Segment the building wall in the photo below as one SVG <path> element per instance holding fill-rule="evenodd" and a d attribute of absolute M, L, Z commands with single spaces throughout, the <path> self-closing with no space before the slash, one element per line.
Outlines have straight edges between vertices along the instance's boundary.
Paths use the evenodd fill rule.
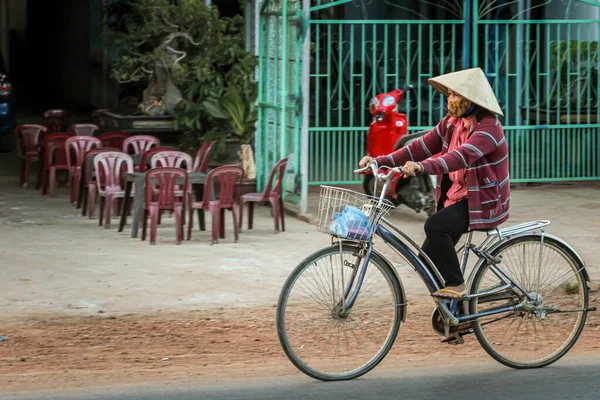
<path fill-rule="evenodd" d="M 26 29 L 27 25 L 27 20 L 26 16 L 27 10 L 27 1 L 21 0 L 9 0 L 10 29 L 21 30 Z"/>

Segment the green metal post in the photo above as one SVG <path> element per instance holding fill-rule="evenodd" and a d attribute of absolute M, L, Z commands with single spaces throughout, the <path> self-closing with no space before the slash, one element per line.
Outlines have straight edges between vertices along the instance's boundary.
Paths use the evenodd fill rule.
<path fill-rule="evenodd" d="M 337 73 L 338 77 L 337 81 L 337 85 L 338 96 L 337 101 L 338 113 L 337 117 L 338 125 L 342 125 L 343 113 L 343 98 L 342 100 L 343 88 L 344 83 L 343 80 L 344 77 L 343 72 L 343 35 L 342 24 L 338 24 L 338 69 Z M 337 170 L 338 174 L 344 174 L 345 172 L 344 164 L 342 162 L 342 157 L 337 157 L 338 161 L 337 166 Z M 340 150 L 341 140 L 334 140 L 334 147 Z M 345 152 L 345 146 L 341 150 Z M 344 138 L 346 136 L 342 134 Z M 335 136 L 339 136 L 339 134 Z"/>
<path fill-rule="evenodd" d="M 289 58 L 288 45 L 289 36 L 288 31 L 288 0 L 282 0 L 282 36 L 283 40 L 281 48 L 281 92 L 280 96 L 281 106 L 281 118 L 280 122 L 281 126 L 280 135 L 280 150 L 279 159 L 283 158 L 287 156 L 287 117 L 288 103 L 287 99 L 288 95 L 288 70 L 287 66 Z"/>
<path fill-rule="evenodd" d="M 463 69 L 470 68 L 471 64 L 470 53 L 471 55 L 471 44 L 472 36 L 474 37 L 478 36 L 476 31 L 474 35 L 470 34 L 472 29 L 470 16 L 471 12 L 471 2 L 477 0 L 464 0 L 463 11 L 464 27 L 463 36 Z M 475 59 L 475 63 L 477 63 L 477 59 Z"/>
<path fill-rule="evenodd" d="M 306 214 L 308 211 L 309 152 L 309 147 L 310 143 L 309 139 L 310 87 L 310 52 L 311 36 L 310 13 L 310 0 L 303 0 L 303 26 L 305 30 L 303 37 L 302 50 L 302 79 L 301 90 L 303 103 L 302 104 L 302 116 L 301 147 L 300 153 L 301 161 L 300 166 L 301 186 L 300 209 L 301 214 Z"/>
<path fill-rule="evenodd" d="M 256 154 L 257 182 L 257 189 L 262 191 L 264 187 L 263 165 L 264 161 L 263 145 L 263 141 L 265 133 L 265 118 L 264 107 L 263 105 L 265 101 L 264 97 L 265 71 L 268 66 L 265 65 L 264 50 L 266 42 L 264 36 L 265 21 L 260 11 L 258 16 L 259 22 L 258 62 L 259 75 L 258 88 L 258 127 L 256 137 L 256 143 L 255 147 L 257 150 Z M 258 10 L 262 10 L 261 6 Z"/>
<path fill-rule="evenodd" d="M 331 41 L 332 33 L 331 24 L 327 24 L 327 45 L 326 49 L 327 59 L 327 102 L 325 106 L 327 110 L 327 124 L 329 125 L 331 121 L 331 105 L 332 101 L 331 70 L 332 48 Z M 326 145 L 324 155 L 325 155 L 321 163 L 321 169 L 326 171 L 326 179 L 330 181 L 332 180 L 332 171 L 331 164 L 327 165 L 324 163 L 332 163 L 331 150 L 331 139 L 332 133 L 327 131 L 326 136 Z M 321 175 L 325 177 L 325 174 Z"/>
<path fill-rule="evenodd" d="M 443 25 L 440 29 L 441 41 L 440 39 L 441 48 L 441 52 L 442 58 L 445 53 L 444 42 L 444 29 Z M 444 111 L 443 107 L 439 107 L 439 113 L 437 117 L 438 122 L 440 120 L 444 117 Z M 441 75 L 445 74 L 445 66 L 443 62 L 442 62 L 440 66 L 440 73 Z M 436 91 L 433 96 L 435 96 L 440 97 L 440 96 Z M 476 25 L 474 25 L 476 30 Z"/>
<path fill-rule="evenodd" d="M 361 64 L 361 83 L 360 87 L 364 89 L 365 83 L 365 61 L 364 63 L 366 52 L 366 42 L 365 31 L 366 25 L 362 23 L 361 28 L 361 57 L 363 61 Z M 365 122 L 365 115 L 364 111 L 365 99 L 365 91 L 361 89 L 361 100 L 360 105 L 361 126 L 364 126 Z"/>
<path fill-rule="evenodd" d="M 431 111 L 433 109 L 433 101 L 434 91 L 430 84 L 428 87 L 428 106 Z M 433 25 L 429 25 L 429 53 L 433 55 Z M 433 57 L 429 57 L 429 69 L 428 74 L 433 77 Z M 437 122 L 433 122 L 432 118 L 433 116 L 431 112 L 430 112 L 428 116 L 428 124 L 433 126 Z"/>

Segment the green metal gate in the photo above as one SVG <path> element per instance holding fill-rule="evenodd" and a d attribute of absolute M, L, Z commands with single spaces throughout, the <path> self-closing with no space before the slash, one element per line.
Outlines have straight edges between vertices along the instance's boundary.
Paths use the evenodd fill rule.
<path fill-rule="evenodd" d="M 255 148 L 257 167 L 257 181 L 260 191 L 264 188 L 271 170 L 279 160 L 287 157 L 289 159 L 286 174 L 286 190 L 294 195 L 285 199 L 292 202 L 298 201 L 301 152 L 301 143 L 300 130 L 302 121 L 301 73 L 302 45 L 303 37 L 301 8 L 298 0 L 266 0 L 260 3 L 258 52 L 259 62 L 259 78 L 258 119 Z"/>
<path fill-rule="evenodd" d="M 311 74 L 311 109 L 309 135 L 309 184 L 346 184 L 359 183 L 358 177 L 351 172 L 366 151 L 366 136 L 371 119 L 368 109 L 370 98 L 375 94 L 412 84 L 416 91 L 407 95 L 399 109 L 408 112 L 410 130 L 414 131 L 429 128 L 443 116 L 439 98 L 427 83 L 428 77 L 462 68 L 469 53 L 463 53 L 465 16 L 463 7 L 449 7 L 436 17 L 426 18 L 395 2 L 378 0 L 367 2 L 360 1 L 346 2 L 342 0 L 333 2 L 317 1 L 311 9 L 311 31 L 313 43 Z M 386 12 L 383 20 L 379 15 L 372 16 L 379 6 L 385 6 L 394 13 Z"/>
<path fill-rule="evenodd" d="M 537 182 L 591 180 L 600 179 L 599 156 L 599 120 L 598 88 L 600 83 L 598 71 L 598 35 L 600 24 L 599 3 L 595 1 L 553 0 L 541 2 L 525 2 L 511 15 L 506 8 L 494 8 L 496 2 L 474 0 L 474 59 L 485 71 L 498 97 L 505 114 L 502 121 L 509 146 L 511 181 L 516 182 Z"/>
<path fill-rule="evenodd" d="M 375 94 L 412 83 L 416 89 L 399 107 L 408 113 L 410 131 L 428 129 L 443 117 L 442 98 L 426 83 L 429 77 L 477 65 L 485 71 L 497 94 L 506 116 L 502 119 L 511 153 L 511 178 L 513 182 L 588 180 L 600 178 L 598 120 L 599 109 L 597 92 L 600 82 L 597 45 L 600 22 L 597 2 L 593 0 L 521 0 L 410 1 L 374 0 L 312 0 L 310 19 L 311 41 L 309 156 L 309 184 L 352 184 L 360 182 L 351 172 L 365 152 L 366 133 L 369 125 L 368 101 Z"/>

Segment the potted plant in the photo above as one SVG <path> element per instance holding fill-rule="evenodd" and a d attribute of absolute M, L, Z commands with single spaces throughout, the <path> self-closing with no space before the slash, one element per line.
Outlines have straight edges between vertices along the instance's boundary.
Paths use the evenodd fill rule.
<path fill-rule="evenodd" d="M 143 94 L 138 110 L 147 115 L 170 117 L 174 120 L 172 130 L 180 133 L 179 137 L 183 150 L 194 153 L 203 141 L 214 141 L 213 154 L 219 155 L 226 151 L 226 143 L 232 134 L 231 126 L 227 119 L 215 117 L 210 111 L 211 101 L 222 98 L 229 93 L 226 83 L 237 86 L 243 99 L 250 99 L 258 91 L 254 80 L 256 57 L 245 49 L 244 18 L 239 15 L 229 18 L 221 18 L 216 7 L 197 0 L 122 0 L 112 5 L 111 36 L 110 47 L 116 50 L 119 59 L 112 65 L 113 76 L 123 83 L 142 84 Z"/>
<path fill-rule="evenodd" d="M 152 116 L 173 115 L 177 104 L 182 100 L 184 87 L 180 82 L 175 82 L 177 75 L 188 68 L 190 60 L 206 46 L 211 37 L 210 33 L 219 22 L 217 10 L 194 0 L 122 0 L 113 3 L 107 7 L 110 20 L 108 25 L 110 32 L 107 38 L 109 45 L 118 53 L 118 58 L 112 64 L 112 76 L 121 84 L 140 82 L 145 85 L 138 108 L 141 114 Z"/>
<path fill-rule="evenodd" d="M 205 101 L 203 105 L 212 117 L 228 121 L 232 134 L 240 141 L 240 148 L 237 154 L 243 169 L 245 178 L 249 180 L 256 180 L 256 169 L 252 147 L 252 142 L 254 135 L 257 118 L 256 101 L 257 94 L 255 90 L 246 90 L 246 96 L 242 95 L 242 91 L 236 85 L 228 85 L 227 92 L 224 96 L 219 99 L 210 99 Z"/>
<path fill-rule="evenodd" d="M 544 100 L 538 98 L 539 104 L 535 107 L 524 104 L 522 111 L 524 117 L 535 121 L 539 115 L 540 123 L 596 123 L 598 119 L 594 105 L 598 100 L 598 89 L 596 84 L 598 80 L 598 41 L 582 41 L 573 40 L 553 42 L 550 47 L 551 65 L 551 73 L 550 92 L 547 98 L 544 92 Z M 590 114 L 588 119 L 588 109 Z"/>

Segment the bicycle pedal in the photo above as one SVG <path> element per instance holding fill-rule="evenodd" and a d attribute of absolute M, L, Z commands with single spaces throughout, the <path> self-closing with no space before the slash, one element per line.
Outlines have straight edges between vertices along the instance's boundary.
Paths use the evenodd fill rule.
<path fill-rule="evenodd" d="M 464 341 L 463 336 L 471 334 L 475 333 L 474 332 L 472 328 L 468 328 L 468 329 L 463 330 L 453 333 L 450 337 L 450 335 L 445 339 L 440 339 L 440 342 L 443 343 L 454 344 L 452 345 L 464 344 Z"/>
<path fill-rule="evenodd" d="M 450 345 L 461 345 L 465 343 L 464 338 L 463 340 L 462 335 L 458 334 L 456 334 L 450 337 L 440 339 L 441 344 L 442 343 L 446 343 Z"/>

